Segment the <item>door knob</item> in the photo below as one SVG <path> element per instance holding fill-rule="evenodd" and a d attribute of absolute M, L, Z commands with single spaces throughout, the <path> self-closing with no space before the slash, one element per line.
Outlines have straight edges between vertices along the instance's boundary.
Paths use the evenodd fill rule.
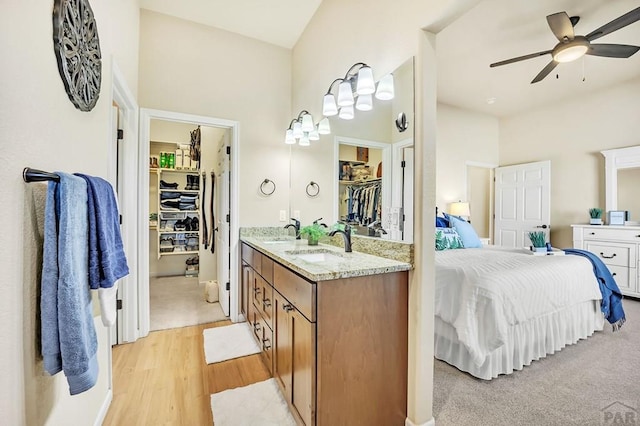
<path fill-rule="evenodd" d="M 541 225 L 535 227 L 538 228 L 546 229 L 549 227 L 545 224 Z"/>

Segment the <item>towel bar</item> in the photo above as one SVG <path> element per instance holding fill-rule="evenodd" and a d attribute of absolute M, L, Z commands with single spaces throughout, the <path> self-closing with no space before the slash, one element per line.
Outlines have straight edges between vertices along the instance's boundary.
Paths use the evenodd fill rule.
<path fill-rule="evenodd" d="M 49 181 L 53 181 L 60 182 L 60 177 L 56 174 L 43 171 L 26 167 L 23 171 L 23 180 L 28 183 L 33 182 Z"/>

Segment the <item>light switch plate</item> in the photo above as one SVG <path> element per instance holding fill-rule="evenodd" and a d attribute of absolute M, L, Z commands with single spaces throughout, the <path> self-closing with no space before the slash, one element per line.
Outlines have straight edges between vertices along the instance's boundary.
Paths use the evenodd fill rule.
<path fill-rule="evenodd" d="M 284 222 L 287 220 L 286 217 L 286 210 L 280 210 L 279 213 L 279 221 Z"/>

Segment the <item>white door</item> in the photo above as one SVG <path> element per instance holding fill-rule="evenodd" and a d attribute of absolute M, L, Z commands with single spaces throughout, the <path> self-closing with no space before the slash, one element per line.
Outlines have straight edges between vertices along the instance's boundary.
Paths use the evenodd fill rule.
<path fill-rule="evenodd" d="M 495 168 L 495 203 L 494 244 L 507 247 L 527 247 L 531 244 L 528 236 L 528 232 L 541 230 L 546 232 L 549 242 L 550 216 L 550 161 L 538 162 Z"/>
<path fill-rule="evenodd" d="M 227 132 L 220 142 L 218 153 L 218 164 L 215 182 L 215 214 L 216 218 L 213 238 L 215 238 L 216 245 L 217 267 L 219 290 L 219 301 L 223 310 L 225 315 L 230 316 L 230 293 L 229 289 L 230 283 L 230 210 L 230 146 Z"/>

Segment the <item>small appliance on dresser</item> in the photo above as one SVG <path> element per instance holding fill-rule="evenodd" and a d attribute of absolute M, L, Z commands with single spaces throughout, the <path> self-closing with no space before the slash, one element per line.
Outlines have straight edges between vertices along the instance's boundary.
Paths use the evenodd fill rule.
<path fill-rule="evenodd" d="M 623 294 L 634 297 L 640 297 L 640 280 L 639 276 L 640 266 L 640 226 L 610 226 L 577 224 L 572 226 L 573 230 L 573 247 L 589 251 L 595 254 L 603 261 L 610 271 Z"/>

